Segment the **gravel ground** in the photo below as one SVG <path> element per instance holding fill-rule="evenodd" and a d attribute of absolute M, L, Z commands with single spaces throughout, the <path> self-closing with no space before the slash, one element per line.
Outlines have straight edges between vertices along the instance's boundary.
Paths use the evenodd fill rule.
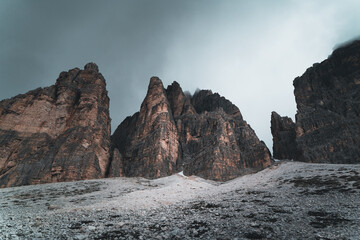
<path fill-rule="evenodd" d="M 149 180 L 141 178 L 119 178 L 38 185 L 0 189 L 0 239 L 213 239 L 356 239 L 360 239 L 360 165 L 311 164 L 294 162 L 282 162 L 255 174 L 247 175 L 222 184 L 195 177 L 186 177 L 180 174 L 155 180 Z"/>

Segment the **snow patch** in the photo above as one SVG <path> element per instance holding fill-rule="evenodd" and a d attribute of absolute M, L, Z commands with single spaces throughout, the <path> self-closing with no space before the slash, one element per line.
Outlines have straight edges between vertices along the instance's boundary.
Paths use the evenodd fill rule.
<path fill-rule="evenodd" d="M 182 170 L 181 172 L 177 173 L 179 175 L 183 177 L 186 177 L 183 172 Z"/>

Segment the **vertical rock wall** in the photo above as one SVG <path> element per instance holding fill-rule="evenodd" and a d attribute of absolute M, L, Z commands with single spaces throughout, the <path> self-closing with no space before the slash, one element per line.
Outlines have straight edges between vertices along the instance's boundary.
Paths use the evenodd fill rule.
<path fill-rule="evenodd" d="M 170 175 L 175 171 L 177 162 L 179 157 L 179 145 L 176 127 L 169 102 L 167 98 L 165 90 L 160 79 L 156 77 L 152 77 L 150 81 L 147 94 L 140 108 L 140 112 L 131 117 L 126 118 L 117 129 L 112 137 L 113 144 L 120 152 L 123 158 L 124 176 L 140 176 L 148 178 L 156 178 Z"/>
<path fill-rule="evenodd" d="M 271 119 L 271 130 L 273 137 L 273 157 L 276 159 L 295 159 L 296 155 L 296 143 L 295 141 L 296 137 L 295 128 L 295 124 L 290 117 L 282 117 L 275 112 L 272 112 Z"/>
<path fill-rule="evenodd" d="M 98 71 L 98 67 L 93 63 L 88 63 L 83 70 L 76 68 L 66 72 L 62 72 L 54 85 L 50 87 L 37 89 L 0 102 L 0 187 L 4 187 L 53 182 L 78 180 L 104 177 L 109 164 L 110 132 L 109 101 L 104 78 Z"/>
<path fill-rule="evenodd" d="M 346 46 L 336 49 L 328 59 L 307 69 L 305 73 L 300 77 L 296 78 L 293 83 L 295 88 L 294 92 L 298 109 L 295 126 L 296 138 L 295 148 L 297 149 L 295 159 L 299 161 L 326 163 L 360 163 L 360 41 L 355 41 Z M 279 132 L 273 133 L 274 139 L 274 145 L 282 145 L 282 149 L 287 149 L 282 143 L 277 141 L 276 137 Z"/>

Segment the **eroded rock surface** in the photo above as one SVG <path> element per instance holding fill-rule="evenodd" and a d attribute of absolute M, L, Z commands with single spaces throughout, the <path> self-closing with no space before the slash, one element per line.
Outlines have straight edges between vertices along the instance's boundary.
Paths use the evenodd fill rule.
<path fill-rule="evenodd" d="M 271 130 L 273 137 L 273 157 L 276 159 L 294 159 L 296 155 L 296 145 L 295 140 L 296 136 L 295 129 L 295 124 L 290 117 L 282 117 L 278 114 L 276 112 L 272 112 L 271 119 Z"/>
<path fill-rule="evenodd" d="M 140 112 L 136 113 L 131 117 L 126 118 L 117 129 L 112 137 L 113 144 L 120 152 L 123 158 L 124 176 L 140 176 L 148 178 L 156 178 L 171 175 L 174 171 L 176 167 L 176 163 L 179 157 L 179 145 L 176 128 L 171 109 L 170 104 L 167 98 L 165 90 L 160 79 L 156 77 L 152 77 L 149 85 L 147 94 L 141 106 Z"/>
<path fill-rule="evenodd" d="M 360 163 L 360 41 L 354 41 L 353 43 L 335 50 L 330 57 L 326 60 L 309 68 L 302 76 L 295 79 L 293 84 L 295 88 L 294 92 L 296 100 L 298 112 L 296 116 L 295 130 L 296 132 L 296 160 L 310 162 L 345 163 Z"/>
<path fill-rule="evenodd" d="M 77 68 L 61 73 L 55 85 L 45 88 L 40 88 L 0 102 L 0 187 L 6 187 L 33 184 L 96 178 L 104 177 L 109 164 L 110 132 L 109 101 L 104 78 L 98 71 L 97 65 L 89 62 L 82 71 Z"/>
<path fill-rule="evenodd" d="M 166 176 L 183 170 L 185 175 L 195 175 L 214 180 L 228 180 L 248 172 L 261 169 L 271 164 L 270 154 L 265 144 L 257 138 L 255 133 L 248 124 L 244 121 L 238 108 L 225 98 L 208 90 L 197 91 L 193 97 L 184 94 L 179 84 L 175 82 L 165 90 L 160 79 L 153 77 L 150 81 L 148 92 L 139 112 L 125 119 L 119 126 L 112 136 L 112 143 L 119 151 L 123 158 L 125 176 L 140 176 L 151 178 Z"/>

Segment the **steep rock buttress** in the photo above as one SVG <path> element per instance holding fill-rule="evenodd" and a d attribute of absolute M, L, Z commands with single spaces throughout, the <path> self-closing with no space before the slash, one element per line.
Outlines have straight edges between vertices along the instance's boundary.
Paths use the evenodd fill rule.
<path fill-rule="evenodd" d="M 0 187 L 5 187 L 54 182 L 67 181 L 105 177 L 109 162 L 110 134 L 109 99 L 107 93 L 105 80 L 99 72 L 96 64 L 90 63 L 81 70 L 77 68 L 61 73 L 55 85 L 45 88 L 40 88 L 0 102 Z"/>
<path fill-rule="evenodd" d="M 296 116 L 296 121 L 294 127 L 296 134 L 295 142 L 291 149 L 296 148 L 295 159 L 299 161 L 326 163 L 360 163 L 360 41 L 358 40 L 343 47 L 336 49 L 328 59 L 307 69 L 305 73 L 300 77 L 296 78 L 293 83 L 295 88 L 294 92 L 298 110 Z M 282 149 L 286 149 L 283 143 L 279 142 L 277 136 L 279 132 L 273 133 L 274 141 L 274 147 L 282 145 Z M 278 155 L 287 155 L 283 152 Z M 272 129 L 277 127 L 272 124 Z"/>
<path fill-rule="evenodd" d="M 132 116 L 125 119 L 116 130 L 112 137 L 112 142 L 115 148 L 121 153 L 123 160 L 123 174 L 126 176 L 140 176 L 150 178 L 156 178 L 170 175 L 175 172 L 176 166 L 179 156 L 179 143 L 176 128 L 169 101 L 168 101 L 164 87 L 160 79 L 156 77 L 152 77 L 149 85 L 147 94 L 141 106 L 140 111 Z"/>

